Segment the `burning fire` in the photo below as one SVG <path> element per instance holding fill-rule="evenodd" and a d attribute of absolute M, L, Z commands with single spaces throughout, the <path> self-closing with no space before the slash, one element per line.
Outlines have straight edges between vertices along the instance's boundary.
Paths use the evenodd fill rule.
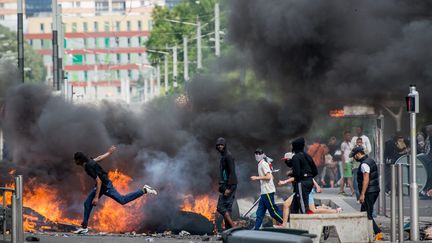
<path fill-rule="evenodd" d="M 215 220 L 215 214 L 217 205 L 217 201 L 213 198 L 211 198 L 207 195 L 201 195 L 194 198 L 192 195 L 187 195 L 181 208 L 182 211 L 192 212 L 200 214 L 208 219 L 212 222 L 216 221 Z"/>
<path fill-rule="evenodd" d="M 143 220 L 142 208 L 145 203 L 145 197 L 133 201 L 125 205 L 121 205 L 111 199 L 106 200 L 102 205 L 100 209 L 96 211 L 92 221 L 95 222 L 92 227 L 100 231 L 111 232 L 124 232 L 137 230 L 140 224 Z M 129 185 L 132 180 L 132 178 L 116 170 L 115 172 L 110 171 L 108 174 L 109 178 L 119 193 L 123 194 L 131 192 Z"/>
<path fill-rule="evenodd" d="M 66 201 L 62 200 L 61 194 L 57 188 L 46 184 L 37 183 L 36 178 L 26 180 L 24 191 L 23 202 L 25 208 L 29 208 L 23 217 L 25 231 L 47 230 L 52 229 L 49 223 L 58 223 L 70 225 L 80 225 L 82 215 L 78 218 L 71 218 L 63 214 L 68 205 Z M 128 232 L 138 230 L 144 218 L 143 207 L 146 201 L 145 197 L 140 198 L 125 205 L 121 205 L 110 198 L 104 197 L 105 199 L 96 206 L 90 221 L 92 228 L 99 231 L 110 232 Z M 202 215 L 214 223 L 217 203 L 216 199 L 212 198 L 207 195 L 202 195 L 195 197 L 188 195 L 184 197 L 184 202 L 180 209 L 183 211 L 192 212 Z M 116 170 L 108 172 L 108 176 L 119 193 L 124 194 L 129 193 L 134 190 L 130 186 L 132 178 Z M 11 194 L 9 191 L 6 195 L 6 204 L 11 205 Z M 12 183 L 5 186 L 10 188 L 14 188 L 14 184 Z M 45 224 L 40 224 L 41 214 L 43 218 Z M 0 204 L 2 201 L 2 195 L 0 195 Z"/>

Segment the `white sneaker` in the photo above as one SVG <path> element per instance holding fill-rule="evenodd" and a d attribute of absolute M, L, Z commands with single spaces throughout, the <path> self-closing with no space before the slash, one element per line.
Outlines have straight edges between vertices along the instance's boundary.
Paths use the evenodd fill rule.
<path fill-rule="evenodd" d="M 143 187 L 143 191 L 148 194 L 152 194 L 157 195 L 157 191 L 151 187 L 147 185 L 144 185 Z"/>
<path fill-rule="evenodd" d="M 88 233 L 89 229 L 87 228 L 83 228 L 81 227 L 76 230 L 72 232 L 74 233 L 77 234 L 84 234 Z"/>

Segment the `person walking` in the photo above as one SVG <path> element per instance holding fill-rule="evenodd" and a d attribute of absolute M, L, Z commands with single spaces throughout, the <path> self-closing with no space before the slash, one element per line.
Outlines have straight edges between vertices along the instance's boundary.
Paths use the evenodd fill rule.
<path fill-rule="evenodd" d="M 379 195 L 380 190 L 379 183 L 379 177 L 378 168 L 375 161 L 367 155 L 364 151 L 363 147 L 355 147 L 350 154 L 350 157 L 360 162 L 360 167 L 357 173 L 358 181 L 358 186 L 360 191 L 360 195 L 359 200 L 361 204 L 361 212 L 367 212 L 368 219 L 372 220 L 374 233 L 375 235 L 375 240 L 382 240 L 383 236 L 381 230 L 376 223 L 373 218 L 373 213 L 374 205 Z"/>
<path fill-rule="evenodd" d="M 265 160 L 266 156 L 262 149 L 256 149 L 255 154 L 255 158 L 258 163 L 258 176 L 252 176 L 249 178 L 253 181 L 260 180 L 260 189 L 261 191 L 258 208 L 256 214 L 256 221 L 254 229 L 258 231 L 261 226 L 267 210 L 270 214 L 279 224 L 283 224 L 283 219 L 282 214 L 277 205 L 275 204 L 274 197 L 276 190 L 273 180 L 272 170 L 271 169 L 268 162 Z"/>
<path fill-rule="evenodd" d="M 223 216 L 226 230 L 233 227 L 233 221 L 231 217 L 232 208 L 235 198 L 236 191 L 237 185 L 237 180 L 235 164 L 235 160 L 230 151 L 228 150 L 226 140 L 221 137 L 217 139 L 216 146 L 217 151 L 219 151 L 221 156 L 219 166 L 220 170 L 219 195 L 217 206 L 217 212 Z"/>
<path fill-rule="evenodd" d="M 344 134 L 344 140 L 341 145 L 342 158 L 343 172 L 343 177 L 341 180 L 340 192 L 339 193 L 343 195 L 346 195 L 344 187 L 345 187 L 345 183 L 351 190 L 351 194 L 349 195 L 354 196 L 355 192 L 353 185 L 352 176 L 353 176 L 352 171 L 352 160 L 349 156 L 352 149 L 350 142 L 351 140 L 351 134 L 349 131 L 345 131 Z"/>

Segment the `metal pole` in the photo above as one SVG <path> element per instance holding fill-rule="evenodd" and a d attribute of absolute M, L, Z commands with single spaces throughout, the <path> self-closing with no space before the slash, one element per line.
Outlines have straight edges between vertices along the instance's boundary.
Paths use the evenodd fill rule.
<path fill-rule="evenodd" d="M 4 189 L 2 192 L 3 199 L 2 197 L 3 213 L 4 217 L 3 224 L 3 240 L 7 239 L 6 238 L 7 225 L 6 214 L 7 210 L 6 209 L 7 205 L 6 204 L 6 192 Z"/>
<path fill-rule="evenodd" d="M 188 53 L 188 39 L 185 35 L 183 38 L 183 49 L 184 73 L 184 79 L 186 83 L 189 79 L 189 70 Z"/>
<path fill-rule="evenodd" d="M 173 87 L 177 87 L 177 48 L 176 44 L 173 48 L 173 78 L 174 82 L 173 83 Z"/>
<path fill-rule="evenodd" d="M 24 238 L 23 219 L 23 177 L 22 175 L 18 175 L 15 179 L 15 183 L 16 203 L 16 211 L 17 215 L 16 217 L 17 237 L 18 242 L 20 243 L 24 242 Z"/>
<path fill-rule="evenodd" d="M 16 190 L 12 195 L 11 205 L 12 209 L 12 221 L 11 228 L 12 226 L 11 232 L 12 230 L 12 237 L 11 235 L 12 241 L 12 243 L 18 243 L 17 230 L 18 230 L 17 223 L 17 203 L 16 194 L 15 196 Z"/>
<path fill-rule="evenodd" d="M 218 58 L 220 55 L 220 14 L 219 3 L 216 2 L 215 5 L 215 42 L 215 54 Z"/>
<path fill-rule="evenodd" d="M 404 221 L 403 194 L 403 177 L 402 164 L 397 164 L 397 175 L 398 199 L 398 215 L 399 239 L 399 243 L 405 242 L 404 241 Z"/>
<path fill-rule="evenodd" d="M 167 55 L 169 54 L 164 54 L 164 81 L 165 89 L 165 93 L 167 93 L 169 88 L 168 83 L 168 59 Z"/>
<path fill-rule="evenodd" d="M 4 160 L 3 159 L 3 146 L 4 148 L 3 142 L 4 144 L 3 135 L 3 131 L 1 127 L 0 130 L 0 161 Z"/>
<path fill-rule="evenodd" d="M 410 233 L 410 239 L 413 241 L 418 241 L 419 239 L 418 213 L 418 187 L 416 179 L 416 137 L 416 113 L 418 110 L 415 112 L 410 112 L 410 141 L 411 145 L 410 168 L 410 180 L 411 214 L 411 219 L 410 224 L 411 228 Z M 418 93 L 415 86 L 411 84 L 410 89 L 410 93 L 417 96 L 416 103 L 419 102 L 418 97 Z"/>
<path fill-rule="evenodd" d="M 57 15 L 58 38 L 58 70 L 59 88 L 60 91 L 60 85 L 63 85 L 63 90 L 65 90 L 65 86 L 63 75 L 63 66 L 64 46 L 64 30 L 62 20 L 62 8 L 61 4 L 58 4 Z"/>
<path fill-rule="evenodd" d="M 160 65 L 158 61 L 156 68 L 157 74 L 156 72 L 157 78 L 157 92 L 156 90 L 158 97 L 160 94 L 161 80 Z"/>
<path fill-rule="evenodd" d="M 18 26 L 17 37 L 18 47 L 17 45 L 18 51 L 18 77 L 20 81 L 20 82 L 24 83 L 24 45 L 23 24 L 23 0 L 18 0 L 17 7 L 17 24 Z"/>
<path fill-rule="evenodd" d="M 396 193 L 396 168 L 395 164 L 390 166 L 391 170 L 391 198 L 390 202 L 391 216 L 391 227 L 390 242 L 396 242 L 396 195 L 397 191 Z"/>
<path fill-rule="evenodd" d="M 59 90 L 59 86 L 58 67 L 58 41 L 57 20 L 57 6 L 58 8 L 57 0 L 52 0 L 52 49 L 53 76 L 53 87 L 57 90 Z"/>
<path fill-rule="evenodd" d="M 381 216 L 386 214 L 385 195 L 385 190 L 383 190 L 385 187 L 385 181 L 384 150 L 384 138 L 383 134 L 384 130 L 384 117 L 381 113 L 378 117 L 377 122 L 378 129 L 379 157 L 379 182 L 381 190 L 380 190 L 378 203 L 379 207 L 378 208 L 378 212 Z"/>
<path fill-rule="evenodd" d="M 201 23 L 198 17 L 197 18 L 197 68 L 200 69 L 202 68 L 202 57 L 201 40 Z"/>

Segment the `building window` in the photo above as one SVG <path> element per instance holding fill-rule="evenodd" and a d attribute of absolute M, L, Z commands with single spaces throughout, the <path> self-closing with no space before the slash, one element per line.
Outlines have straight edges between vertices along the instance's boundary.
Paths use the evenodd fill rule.
<path fill-rule="evenodd" d="M 109 5 L 108 1 L 103 1 L 101 2 L 96 2 L 96 10 L 97 14 L 99 12 L 104 12 L 108 11 Z"/>
<path fill-rule="evenodd" d="M 88 47 L 88 42 L 87 38 L 83 38 L 83 42 L 84 48 Z"/>
<path fill-rule="evenodd" d="M 84 22 L 83 25 L 83 30 L 84 32 L 88 32 L 88 26 L 87 22 Z"/>
<path fill-rule="evenodd" d="M 86 71 L 84 71 L 84 80 L 87 81 L 88 79 L 88 72 Z"/>
<path fill-rule="evenodd" d="M 116 55 L 116 59 L 117 63 L 120 63 L 121 61 L 121 56 L 118 52 Z"/>
<path fill-rule="evenodd" d="M 77 23 L 73 22 L 72 25 L 72 32 L 77 32 Z"/>
<path fill-rule="evenodd" d="M 80 6 L 80 2 L 78 1 L 79 2 L 75 2 L 75 6 L 78 8 L 82 7 Z"/>
<path fill-rule="evenodd" d="M 105 48 L 109 48 L 110 46 L 110 38 L 109 37 L 105 37 L 104 40 Z"/>
<path fill-rule="evenodd" d="M 129 64 L 131 61 L 131 55 L 129 52 L 127 55 L 127 60 Z"/>
<path fill-rule="evenodd" d="M 116 70 L 116 78 L 119 79 L 120 79 L 120 70 Z"/>
<path fill-rule="evenodd" d="M 127 31 L 131 31 L 131 21 L 127 21 Z"/>
<path fill-rule="evenodd" d="M 132 70 L 128 70 L 128 77 L 131 78 L 132 78 Z"/>
<path fill-rule="evenodd" d="M 44 32 L 44 24 L 42 23 L 40 23 L 40 30 L 43 34 Z"/>
<path fill-rule="evenodd" d="M 0 3 L 0 8 L 4 8 L 4 3 Z"/>
<path fill-rule="evenodd" d="M 110 30 L 110 25 L 108 21 L 105 21 L 104 24 L 104 30 L 105 32 L 109 32 Z"/>
<path fill-rule="evenodd" d="M 131 38 L 127 38 L 127 46 L 130 47 L 131 45 Z"/>
<path fill-rule="evenodd" d="M 148 23 L 148 30 L 152 30 L 152 26 L 153 24 L 152 20 L 149 20 Z"/>
<path fill-rule="evenodd" d="M 142 38 L 140 35 L 138 38 L 138 46 L 141 46 L 142 44 Z"/>
<path fill-rule="evenodd" d="M 4 15 L 0 15 L 0 20 L 4 20 L 5 18 L 5 16 Z M 0 8 L 4 8 L 2 7 L 0 7 Z"/>
<path fill-rule="evenodd" d="M 98 22 L 94 22 L 94 32 L 98 32 L 99 31 Z"/>
<path fill-rule="evenodd" d="M 120 21 L 116 21 L 115 26 L 116 31 L 120 31 Z"/>
<path fill-rule="evenodd" d="M 75 64 L 83 64 L 83 55 L 73 55 L 73 58 L 72 63 Z"/>
<path fill-rule="evenodd" d="M 115 12 L 124 12 L 126 8 L 126 3 L 123 1 L 119 2 L 113 2 L 112 5 L 112 10 Z"/>
<path fill-rule="evenodd" d="M 139 31 L 142 30 L 142 21 L 138 20 L 137 23 L 137 28 Z"/>

